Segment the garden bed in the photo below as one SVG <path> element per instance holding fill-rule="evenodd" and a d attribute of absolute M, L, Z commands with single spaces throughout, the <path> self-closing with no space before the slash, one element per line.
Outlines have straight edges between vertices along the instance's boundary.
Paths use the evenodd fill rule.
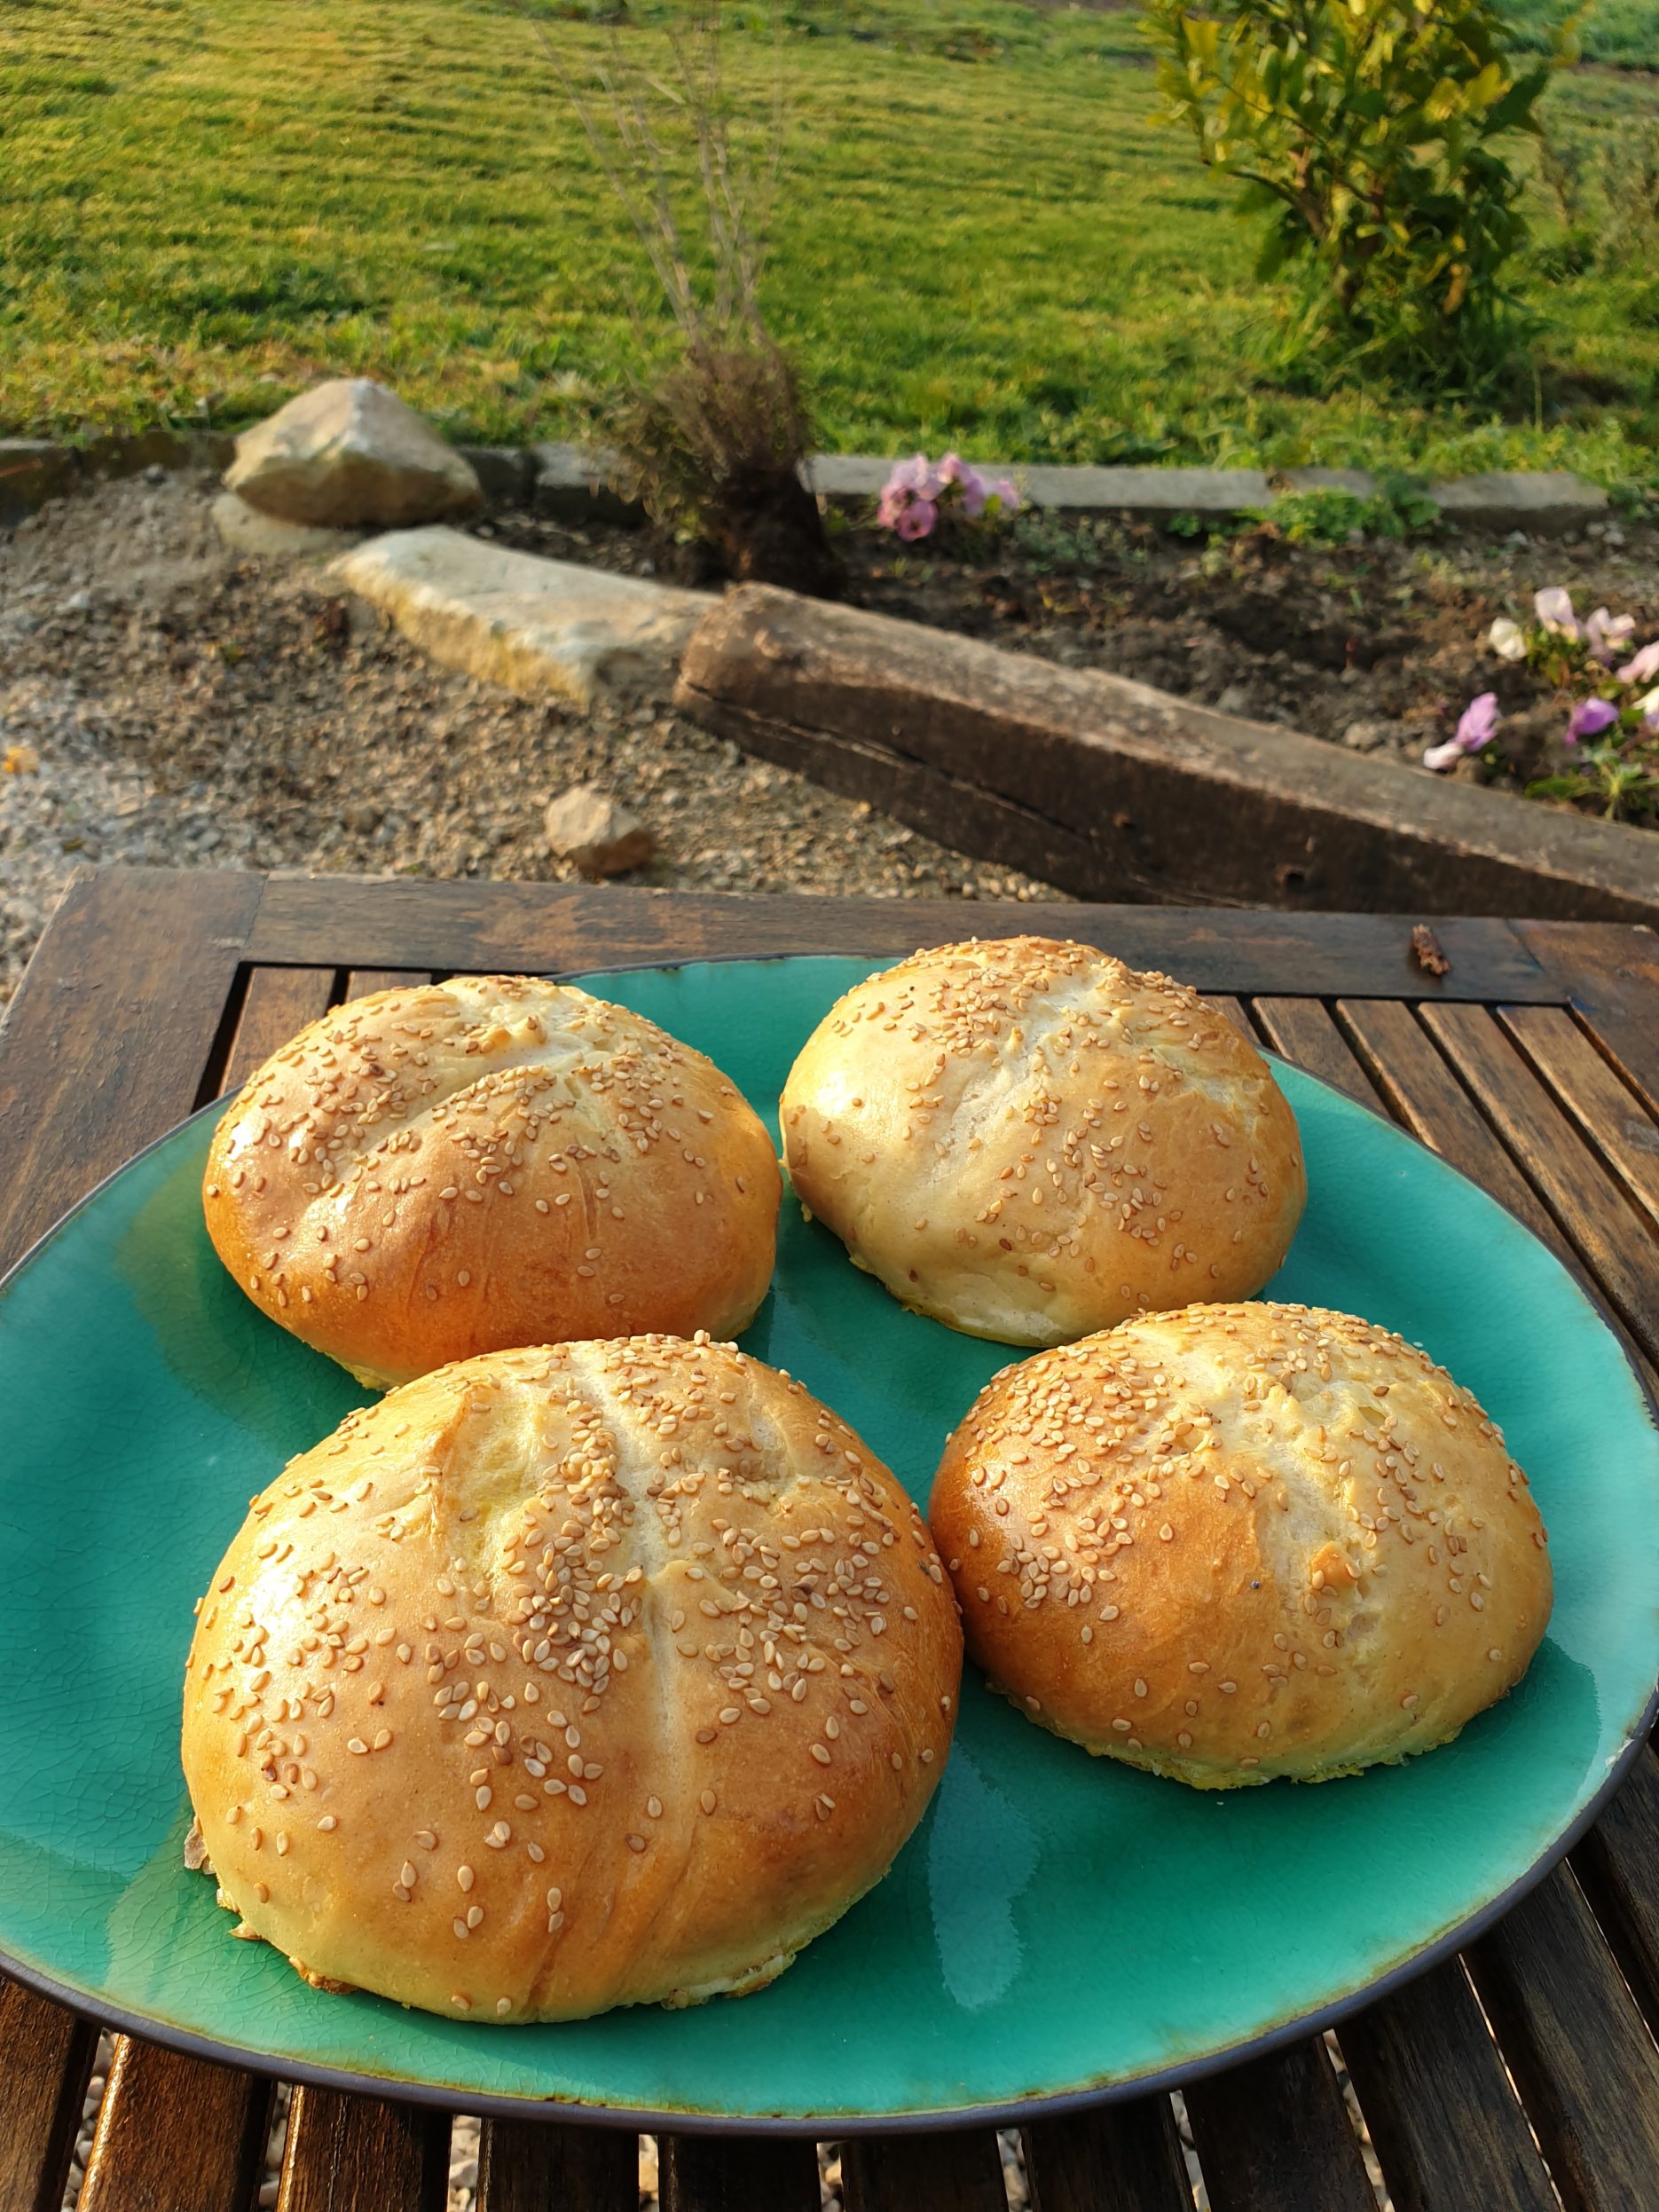
<path fill-rule="evenodd" d="M 1351 750 L 1419 767 L 1425 749 L 1448 737 L 1472 697 L 1495 689 L 1504 715 L 1499 744 L 1459 764 L 1454 775 L 1516 791 L 1575 764 L 1563 742 L 1568 710 L 1529 668 L 1499 661 L 1485 641 L 1496 617 L 1529 617 L 1537 590 L 1563 584 L 1584 615 L 1601 604 L 1635 618 L 1638 642 L 1659 635 L 1659 530 L 1648 523 L 1596 526 L 1569 541 L 1522 542 L 1463 532 L 1334 546 L 1290 543 L 1275 526 L 1245 528 L 1233 537 L 1187 539 L 1144 525 L 1030 516 L 990 535 L 900 547 L 890 533 L 854 523 L 838 533 L 849 603 L 1079 667 L 1123 675 L 1248 720 L 1280 724 Z M 482 536 L 555 556 L 685 581 L 708 581 L 692 549 L 666 545 L 646 531 L 570 527 L 515 511 L 475 526 Z M 1580 810 L 1600 813 L 1600 801 L 1584 797 Z"/>

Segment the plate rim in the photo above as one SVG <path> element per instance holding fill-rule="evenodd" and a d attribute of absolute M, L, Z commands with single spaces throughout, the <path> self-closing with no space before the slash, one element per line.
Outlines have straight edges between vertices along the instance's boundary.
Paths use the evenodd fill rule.
<path fill-rule="evenodd" d="M 833 2139 L 1021 2124 L 1169 2092 L 1325 2031 L 1419 1978 L 1476 1940 L 1543 1883 L 1587 1831 L 1632 1769 L 1659 1718 L 1659 1682 L 1656 1679 L 1616 1758 L 1579 1813 L 1504 1892 L 1362 1987 L 1228 2045 L 1162 2067 L 1010 2099 L 886 2113 L 716 2114 L 696 2107 L 633 2107 L 548 2095 L 523 2097 L 275 2056 L 256 2047 L 231 2043 L 99 1998 L 0 1949 L 0 1973 L 87 2019 L 174 2051 L 264 2076 L 460 2114 L 663 2133 Z M 1598 1287 L 1561 1260 L 1515 1210 L 1386 1113 L 1375 1110 L 1252 1038 L 1257 1051 L 1350 1110 L 1366 1114 L 1499 1209 L 1562 1271 L 1618 1347 L 1651 1425 L 1659 1432 L 1659 1397 L 1647 1380 L 1634 1341 Z M 210 1115 L 221 1114 L 240 1085 L 195 1108 L 104 1176 L 44 1231 L 0 1277 L 0 1316 L 14 1282 L 74 1219 L 138 1163 Z M 723 954 L 570 970 L 522 971 L 578 987 L 583 979 L 736 964 L 780 965 L 806 960 L 862 961 L 863 954 Z"/>

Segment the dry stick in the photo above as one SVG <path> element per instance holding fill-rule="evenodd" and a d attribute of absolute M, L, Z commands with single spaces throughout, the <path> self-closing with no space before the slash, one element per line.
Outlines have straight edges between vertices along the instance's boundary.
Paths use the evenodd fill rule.
<path fill-rule="evenodd" d="M 512 2 L 532 32 L 560 87 L 578 117 L 596 161 L 636 232 L 681 330 L 692 327 L 694 319 L 693 289 L 672 206 L 664 197 L 656 207 L 657 226 L 653 227 L 613 154 L 583 90 L 565 65 L 539 20 L 523 0 Z M 618 142 L 628 152 L 629 141 L 621 100 L 601 65 L 594 71 L 609 102 Z"/>
<path fill-rule="evenodd" d="M 699 0 L 665 29 L 678 84 L 628 58 L 617 28 L 609 29 L 609 63 L 594 61 L 593 73 L 609 110 L 610 134 L 603 129 L 590 98 L 525 0 L 514 0 L 576 114 L 599 165 L 639 239 L 687 342 L 696 343 L 738 319 L 764 338 L 757 292 L 767 250 L 766 235 L 781 171 L 785 115 L 782 8 L 773 6 L 774 58 L 770 159 L 764 179 L 734 156 L 721 47 L 721 0 Z M 715 266 L 712 312 L 700 307 L 650 104 L 650 98 L 683 112 L 693 131 Z"/>

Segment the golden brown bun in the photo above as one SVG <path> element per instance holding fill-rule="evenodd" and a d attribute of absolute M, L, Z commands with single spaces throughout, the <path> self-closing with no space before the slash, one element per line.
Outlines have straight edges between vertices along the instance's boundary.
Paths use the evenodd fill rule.
<path fill-rule="evenodd" d="M 1549 1618 L 1553 1583 L 1545 1533 L 1525 1479 L 1477 1403 L 1422 1353 L 1374 1325 L 1339 1313 L 1285 1304 L 1235 1304 L 1150 1317 L 1006 1369 L 988 1385 L 947 1445 L 932 1492 L 931 1525 L 961 1598 L 969 1650 L 1001 1690 L 1050 1729 L 1090 1749 L 1202 1787 L 1333 1776 L 1440 1745 L 1521 1679 Z"/>
<path fill-rule="evenodd" d="M 646 1337 L 497 1353 L 421 1378 L 350 1419 L 257 1498 L 201 1603 L 185 1681 L 184 1771 L 223 1901 L 307 1976 L 452 2015 L 515 2020 L 577 2018 L 630 2002 L 683 2003 L 761 1986 L 880 1877 L 916 1822 L 944 1767 L 962 1668 L 957 1611 L 916 1507 L 852 1431 L 788 1377 L 717 1343 Z"/>
<path fill-rule="evenodd" d="M 1259 1052 L 1189 988 L 1081 945 L 1019 937 L 926 949 L 847 992 L 809 1039 L 791 1069 L 781 1104 L 785 1160 L 798 1197 L 904 1304 L 969 1334 L 1031 1346 L 1070 1341 L 1145 1310 L 1250 1295 L 1282 1262 L 1303 1208 L 1305 1183 L 1295 1119 Z"/>
<path fill-rule="evenodd" d="M 508 1346 L 646 1332 L 738 1334 L 754 1316 L 772 1278 L 781 1180 L 774 1148 L 758 1116 L 714 1064 L 635 1013 L 572 988 L 527 978 L 488 977 L 384 991 L 335 1009 L 307 1028 L 253 1075 L 216 1130 L 203 1183 L 208 1232 L 228 1269 L 265 1314 L 371 1384 L 398 1382 L 455 1359 Z"/>

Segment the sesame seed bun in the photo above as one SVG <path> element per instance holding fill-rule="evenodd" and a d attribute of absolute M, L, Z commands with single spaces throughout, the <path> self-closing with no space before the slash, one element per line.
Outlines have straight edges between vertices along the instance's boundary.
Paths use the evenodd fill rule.
<path fill-rule="evenodd" d="M 1065 1342 L 1142 1311 L 1254 1294 L 1282 1263 L 1303 1208 L 1305 1182 L 1295 1119 L 1260 1053 L 1189 988 L 1081 945 L 1029 937 L 952 945 L 921 952 L 846 993 L 808 1040 L 787 1079 L 781 1112 L 785 1161 L 798 1197 L 904 1304 L 969 1334 L 1027 1346 Z"/>
<path fill-rule="evenodd" d="M 737 1334 L 751 1321 L 771 1282 L 781 1181 L 774 1150 L 759 1117 L 712 1062 L 635 1013 L 574 988 L 529 978 L 486 977 L 381 992 L 332 1010 L 253 1075 L 217 1128 L 203 1181 L 208 1232 L 229 1271 L 267 1316 L 373 1386 L 400 1382 L 452 1360 L 509 1346 L 644 1332 Z"/>
<path fill-rule="evenodd" d="M 1238 1303 L 1145 1318 L 1006 1369 L 989 1384 L 947 1444 L 932 1493 L 931 1523 L 963 1606 L 968 1649 L 999 1689 L 1040 1723 L 1089 1749 L 1201 1787 L 1332 1777 L 1441 1745 L 1520 1681 L 1545 1629 L 1553 1594 L 1545 1535 L 1524 1476 L 1477 1402 L 1417 1349 L 1364 1319 L 1296 1305 Z"/>
<path fill-rule="evenodd" d="M 428 1375 L 352 1416 L 257 1498 L 201 1602 L 185 1681 L 183 1767 L 222 1902 L 315 1983 L 364 1989 L 452 2017 L 513 2021 L 578 2018 L 631 2002 L 682 2004 L 762 1987 L 879 1878 L 922 1814 L 947 1757 L 961 1672 L 955 1604 L 915 1505 L 853 1433 L 790 1379 L 719 1343 L 649 1336 L 491 1354 Z"/>

